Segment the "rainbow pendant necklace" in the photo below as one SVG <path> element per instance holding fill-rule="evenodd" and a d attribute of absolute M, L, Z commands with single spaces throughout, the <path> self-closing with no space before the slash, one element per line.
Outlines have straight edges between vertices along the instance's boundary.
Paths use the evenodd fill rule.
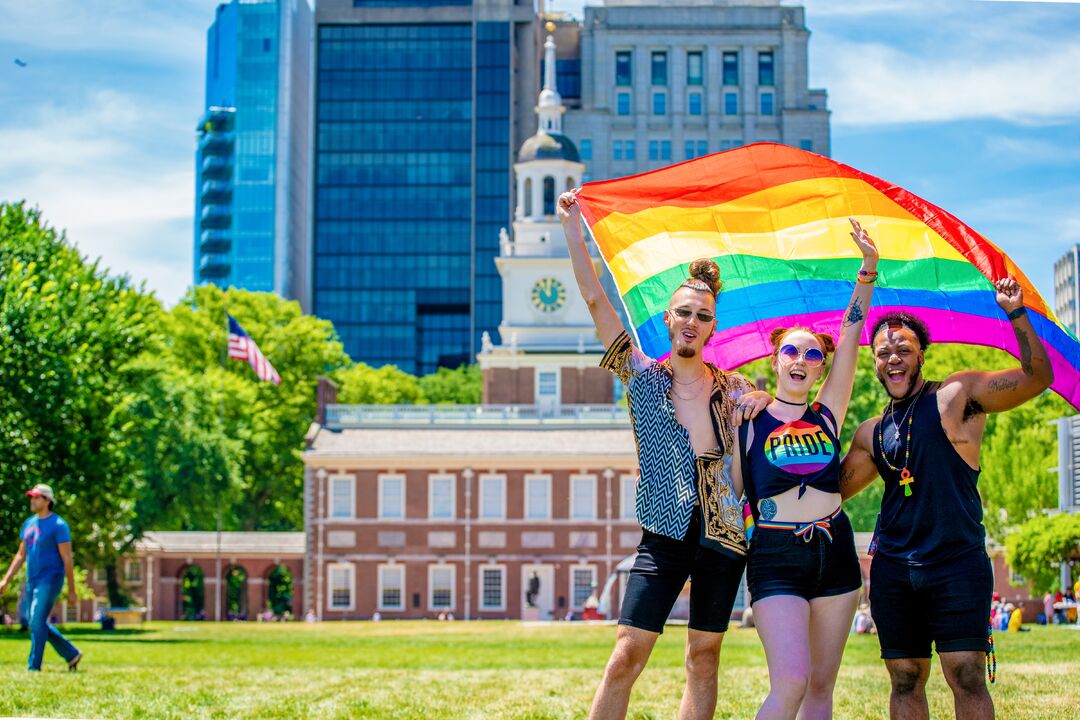
<path fill-rule="evenodd" d="M 889 469 L 900 474 L 899 485 L 904 487 L 904 497 L 911 497 L 913 493 L 911 486 L 915 479 L 908 468 L 911 453 L 912 441 L 911 430 L 914 418 L 914 408 L 926 386 L 925 380 L 906 412 L 907 426 L 903 465 L 902 469 L 893 465 L 889 459 L 883 441 L 883 421 L 878 424 L 878 440 L 881 451 L 882 457 Z M 899 439 L 902 425 L 905 423 L 903 417 L 898 425 L 896 424 L 894 438 Z M 895 415 L 893 411 L 893 401 L 890 399 L 888 409 L 895 422 Z"/>

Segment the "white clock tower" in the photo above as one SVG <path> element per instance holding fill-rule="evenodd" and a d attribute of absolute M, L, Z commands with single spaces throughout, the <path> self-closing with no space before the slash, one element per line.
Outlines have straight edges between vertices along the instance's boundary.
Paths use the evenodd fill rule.
<path fill-rule="evenodd" d="M 613 402 L 609 375 L 596 366 L 603 352 L 589 312 L 578 290 L 555 206 L 560 194 L 581 184 L 585 169 L 574 143 L 562 133 L 562 118 L 565 108 L 556 87 L 555 41 L 549 33 L 545 43 L 544 85 L 537 106 L 538 132 L 523 143 L 514 166 L 517 202 L 512 235 L 503 230 L 500 235 L 500 255 L 495 261 L 502 278 L 503 320 L 499 327 L 501 345 L 495 346 L 486 335 L 478 360 L 484 372 L 485 403 L 536 404 L 549 410 L 560 404 L 596 404 Z M 594 260 L 598 274 L 604 272 L 598 256 Z"/>

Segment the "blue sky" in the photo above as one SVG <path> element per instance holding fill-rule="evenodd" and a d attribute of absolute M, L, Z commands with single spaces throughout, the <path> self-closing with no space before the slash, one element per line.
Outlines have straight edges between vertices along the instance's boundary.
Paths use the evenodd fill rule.
<path fill-rule="evenodd" d="M 955 213 L 1011 255 L 1052 303 L 1052 264 L 1080 235 L 1080 3 L 893 0 L 784 0 L 808 9 L 811 86 L 827 88 L 832 116 L 832 155 L 837 159 L 894 182 Z M 168 305 L 177 301 L 191 282 L 195 126 L 202 104 L 206 31 L 217 3 L 211 0 L 34 0 L 0 0 L 0 179 L 0 200 L 27 199 L 91 257 L 101 257 L 105 266 L 144 282 Z M 581 0 L 553 0 L 548 7 L 580 15 Z"/>

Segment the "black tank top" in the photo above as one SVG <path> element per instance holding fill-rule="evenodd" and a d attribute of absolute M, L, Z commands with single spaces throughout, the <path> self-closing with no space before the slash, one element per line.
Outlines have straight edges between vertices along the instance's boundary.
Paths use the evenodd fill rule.
<path fill-rule="evenodd" d="M 885 484 L 878 524 L 877 553 L 912 566 L 928 565 L 948 560 L 970 551 L 985 548 L 985 529 L 982 523 L 983 508 L 977 488 L 979 471 L 971 468 L 953 447 L 942 426 L 936 395 L 941 382 L 926 382 L 922 394 L 916 399 L 898 404 L 875 425 L 873 444 L 875 465 Z M 909 473 L 913 479 L 908 486 L 912 494 L 906 495 L 905 486 L 900 484 L 908 442 L 908 423 L 903 420 L 912 403 Z M 900 426 L 899 440 L 896 435 L 896 425 Z M 882 457 L 882 442 L 886 456 Z"/>
<path fill-rule="evenodd" d="M 757 502 L 761 499 L 776 496 L 796 486 L 800 488 L 799 498 L 808 486 L 829 493 L 839 493 L 839 443 L 830 423 L 834 418 L 830 410 L 819 403 L 813 403 L 798 421 L 785 421 L 777 419 L 767 411 L 761 412 L 753 421 L 754 436 L 751 445 L 747 446 L 748 422 L 740 426 L 740 439 L 743 447 L 742 470 L 745 491 L 755 518 L 758 514 Z"/>

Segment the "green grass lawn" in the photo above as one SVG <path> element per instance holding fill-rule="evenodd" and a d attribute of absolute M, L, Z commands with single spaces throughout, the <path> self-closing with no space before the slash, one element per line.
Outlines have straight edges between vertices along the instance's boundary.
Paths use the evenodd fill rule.
<path fill-rule="evenodd" d="M 27 635 L 0 630 L 0 715 L 99 718 L 175 718 L 220 717 L 285 718 L 583 718 L 614 639 L 615 627 L 563 623 L 540 627 L 511 622 L 385 622 L 381 623 L 261 624 L 151 623 L 143 629 L 101 633 L 92 626 L 68 626 L 65 631 L 86 655 L 80 673 L 68 674 L 64 662 L 48 647 L 43 673 L 26 674 Z M 997 633 L 999 683 L 991 689 L 1000 717 L 1015 720 L 1076 717 L 1080 701 L 1080 631 L 1042 627 L 1020 634 Z M 733 629 L 727 636 L 722 656 L 717 718 L 751 718 L 768 688 L 763 654 L 754 630 Z M 836 692 L 836 718 L 886 718 L 888 683 L 874 637 L 854 636 L 849 641 Z M 682 655 L 686 629 L 669 626 L 633 693 L 630 718 L 674 718 L 683 682 Z M 935 663 L 929 694 L 933 717 L 952 717 L 951 696 Z"/>

